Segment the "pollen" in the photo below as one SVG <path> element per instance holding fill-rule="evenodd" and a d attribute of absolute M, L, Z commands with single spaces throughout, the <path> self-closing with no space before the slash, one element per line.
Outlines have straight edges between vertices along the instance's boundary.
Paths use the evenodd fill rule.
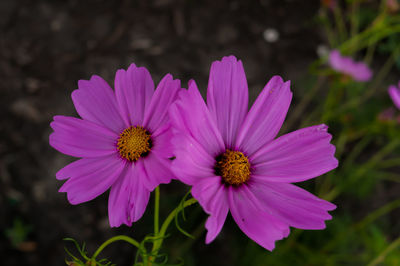
<path fill-rule="evenodd" d="M 141 157 L 146 156 L 151 149 L 151 136 L 149 132 L 141 126 L 131 126 L 123 131 L 120 135 L 117 145 L 119 153 L 121 157 L 126 159 L 129 161 L 137 161 Z"/>
<path fill-rule="evenodd" d="M 238 151 L 234 151 L 227 149 L 225 153 L 222 154 L 216 158 L 215 171 L 217 175 L 222 177 L 222 181 L 226 184 L 237 186 L 249 180 L 250 176 L 250 164 L 248 159 L 243 153 Z"/>

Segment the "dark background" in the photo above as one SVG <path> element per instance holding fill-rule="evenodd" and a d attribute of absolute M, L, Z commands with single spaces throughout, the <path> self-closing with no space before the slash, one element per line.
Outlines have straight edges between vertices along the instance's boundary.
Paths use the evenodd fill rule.
<path fill-rule="evenodd" d="M 131 62 L 148 68 L 157 83 L 167 72 L 182 80 L 184 88 L 190 78 L 194 78 L 204 94 L 206 88 L 210 63 L 226 55 L 234 54 L 243 61 L 248 81 L 252 101 L 272 75 L 279 74 L 286 80 L 301 79 L 306 73 L 308 64 L 317 58 L 316 47 L 323 42 L 314 18 L 318 11 L 319 1 L 283 0 L 244 1 L 196 0 L 178 1 L 168 0 L 146 1 L 118 0 L 114 1 L 0 0 L 0 7 L 0 240 L 0 265 L 64 265 L 65 256 L 63 237 L 73 237 L 80 243 L 86 241 L 90 254 L 106 239 L 119 233 L 129 234 L 139 240 L 152 229 L 152 200 L 143 219 L 130 228 L 109 229 L 107 214 L 107 193 L 90 202 L 75 206 L 69 204 L 64 193 L 57 192 L 62 182 L 55 180 L 55 173 L 73 159 L 54 150 L 48 145 L 48 137 L 51 131 L 49 124 L 54 115 L 76 115 L 70 96 L 79 79 L 89 79 L 92 74 L 98 74 L 113 84 L 114 73 L 120 68 L 127 68 Z M 196 231 L 199 238 L 194 242 L 180 236 L 164 243 L 172 258 L 183 257 L 188 264 L 199 265 L 234 265 L 235 258 L 242 252 L 241 245 L 250 241 L 229 218 L 220 236 L 210 245 L 204 245 L 203 221 L 206 217 L 198 206 L 189 212 L 200 227 L 182 224 L 190 231 Z M 174 181 L 172 185 L 161 187 L 162 206 L 161 217 L 165 217 L 188 189 Z M 131 265 L 135 250 L 123 243 L 116 243 L 101 253 L 120 265 Z M 281 34 L 276 42 L 270 44 L 262 37 L 266 28 L 274 28 Z M 9 231 L 22 231 L 21 241 L 14 245 Z M 304 89 L 292 82 L 295 102 Z M 171 226 L 171 231 L 175 236 L 180 234 Z M 69 250 L 75 250 L 68 243 Z"/>

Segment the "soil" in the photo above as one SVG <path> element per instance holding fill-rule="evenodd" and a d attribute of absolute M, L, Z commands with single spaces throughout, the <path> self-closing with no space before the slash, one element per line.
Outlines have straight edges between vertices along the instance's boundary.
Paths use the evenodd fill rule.
<path fill-rule="evenodd" d="M 144 218 L 132 228 L 109 229 L 107 217 L 107 193 L 90 202 L 74 206 L 69 204 L 64 193 L 57 192 L 62 182 L 55 180 L 55 172 L 74 159 L 53 150 L 48 143 L 48 137 L 51 132 L 49 124 L 54 115 L 76 115 L 70 96 L 79 79 L 89 79 L 92 74 L 101 75 L 112 85 L 115 71 L 120 68 L 127 68 L 131 62 L 148 68 L 157 83 L 165 73 L 171 73 L 186 85 L 189 79 L 194 78 L 205 95 L 210 63 L 226 55 L 234 54 L 244 62 L 252 102 L 272 75 L 279 74 L 286 80 L 298 80 L 306 74 L 308 64 L 317 58 L 316 47 L 323 41 L 314 18 L 317 14 L 319 1 L 283 0 L 242 1 L 210 0 L 197 1 L 147 0 L 84 1 L 72 0 L 1 0 L 0 5 L 0 160 L 0 239 L 1 265 L 65 265 L 64 237 L 72 237 L 81 242 L 85 241 L 91 252 L 108 238 L 119 233 L 130 234 L 139 239 L 151 230 L 151 202 Z M 229 234 L 239 232 L 229 221 L 227 227 L 215 242 L 207 247 L 204 243 L 204 231 L 192 247 L 194 265 L 233 265 L 230 253 L 224 242 L 229 240 Z M 120 265 L 131 265 L 133 254 L 132 248 L 121 243 L 109 247 L 104 254 Z M 166 214 L 188 189 L 174 181 L 170 186 L 162 186 L 162 196 L 172 202 L 163 204 L 162 216 Z M 276 30 L 280 37 L 274 42 L 267 42 L 262 35 L 267 28 Z M 10 234 L 22 234 L 21 239 L 12 245 Z M 303 89 L 293 84 L 292 88 L 298 96 Z M 205 219 L 204 214 L 198 214 L 199 219 Z M 69 250 L 74 250 L 72 245 L 67 244 Z"/>

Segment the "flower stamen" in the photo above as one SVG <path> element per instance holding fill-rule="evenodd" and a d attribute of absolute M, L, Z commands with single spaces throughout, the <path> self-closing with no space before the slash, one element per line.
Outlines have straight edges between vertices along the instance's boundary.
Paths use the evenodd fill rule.
<path fill-rule="evenodd" d="M 151 136 L 149 132 L 141 126 L 131 126 L 123 131 L 120 135 L 117 145 L 119 153 L 121 157 L 126 159 L 129 161 L 137 161 L 141 157 L 145 156 L 151 149 Z"/>
<path fill-rule="evenodd" d="M 243 153 L 238 151 L 234 151 L 227 149 L 225 153 L 222 154 L 216 158 L 215 172 L 217 175 L 222 177 L 222 181 L 227 184 L 236 186 L 244 183 L 249 180 L 250 176 L 250 164 L 247 157 Z"/>

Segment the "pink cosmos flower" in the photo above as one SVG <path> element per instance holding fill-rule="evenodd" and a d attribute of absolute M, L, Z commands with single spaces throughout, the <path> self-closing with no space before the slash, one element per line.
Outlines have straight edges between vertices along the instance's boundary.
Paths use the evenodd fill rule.
<path fill-rule="evenodd" d="M 91 200 L 103 193 L 111 187 L 108 206 L 110 226 L 115 227 L 125 224 L 129 226 L 143 215 L 149 199 L 150 192 L 161 183 L 169 183 L 173 175 L 170 169 L 171 145 L 171 134 L 168 117 L 168 108 L 177 97 L 178 93 L 181 89 L 179 80 L 173 80 L 172 76 L 168 74 L 161 81 L 155 91 L 152 79 L 146 68 L 136 67 L 133 63 L 126 71 L 121 69 L 117 71 L 115 79 L 115 92 L 100 76 L 92 76 L 90 80 L 79 80 L 78 85 L 79 89 L 72 92 L 72 99 L 78 113 L 82 119 L 64 116 L 55 116 L 51 126 L 54 131 L 50 136 L 50 145 L 62 153 L 72 156 L 82 158 L 57 171 L 56 178 L 60 180 L 68 179 L 60 189 L 59 192 L 67 192 L 67 197 L 71 204 L 77 204 Z"/>
<path fill-rule="evenodd" d="M 355 62 L 352 58 L 343 56 L 340 54 L 338 50 L 331 50 L 329 57 L 329 63 L 331 67 L 335 70 L 339 72 L 347 75 L 353 78 L 354 80 L 363 82 L 371 79 L 372 75 L 372 71 L 365 63 L 361 62 Z"/>
<path fill-rule="evenodd" d="M 205 211 L 210 215 L 205 225 L 207 230 L 206 243 L 213 241 L 222 228 L 229 211 L 240 228 L 250 238 L 266 249 L 273 250 L 276 241 L 288 236 L 290 226 L 303 229 L 325 229 L 324 221 L 332 218 L 327 212 L 337 207 L 290 183 L 307 180 L 325 173 L 337 167 L 338 163 L 334 157 L 335 147 L 330 144 L 331 136 L 327 131 L 327 125 L 318 125 L 298 130 L 275 139 L 283 123 L 291 101 L 290 82 L 285 82 L 278 76 L 272 77 L 248 112 L 248 87 L 242 63 L 233 56 L 212 63 L 207 94 L 207 105 L 203 100 L 194 81 L 190 81 L 188 90 L 182 90 L 176 103 L 171 106 L 170 117 L 174 134 L 173 143 L 176 158 L 173 163 L 172 167 L 178 179 L 192 187 L 192 194 L 199 202 Z"/>
<path fill-rule="evenodd" d="M 395 85 L 393 85 L 389 86 L 388 91 L 389 94 L 392 100 L 396 107 L 400 110 L 400 81 L 397 88 Z"/>

